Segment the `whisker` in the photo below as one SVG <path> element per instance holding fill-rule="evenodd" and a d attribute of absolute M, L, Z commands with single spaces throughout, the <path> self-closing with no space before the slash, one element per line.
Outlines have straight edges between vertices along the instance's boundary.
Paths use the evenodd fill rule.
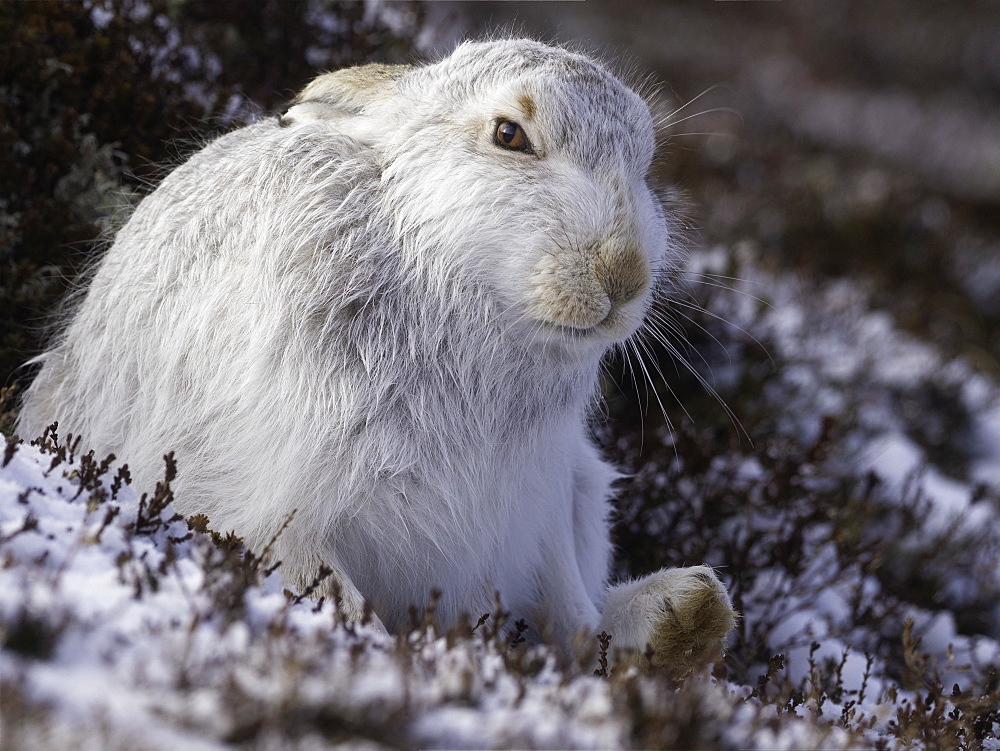
<path fill-rule="evenodd" d="M 675 298 L 670 300 L 670 304 L 686 308 L 693 311 L 707 315 L 735 329 L 743 334 L 753 341 L 767 356 L 773 366 L 774 361 L 767 349 L 760 341 L 745 329 L 723 317 L 712 312 L 699 305 L 687 303 Z M 677 310 L 679 315 L 681 315 L 686 319 L 698 325 L 694 320 Z"/>
<path fill-rule="evenodd" d="M 677 314 L 692 324 L 704 333 L 716 343 L 725 353 L 730 365 L 733 362 L 732 357 L 727 348 L 719 339 L 693 318 L 677 310 Z M 714 372 L 711 367 L 699 351 L 700 356 L 714 376 Z"/>
<path fill-rule="evenodd" d="M 708 368 L 714 378 L 714 371 L 710 364 L 701 352 L 690 344 L 682 328 L 670 320 L 669 324 L 671 331 L 683 344 L 689 352 L 694 352 Z M 702 330 L 716 341 L 726 354 L 727 358 L 732 362 L 732 358 L 728 350 L 722 343 L 703 327 L 699 326 Z M 666 325 L 667 321 L 661 319 L 657 321 Z M 691 319 L 684 316 L 697 326 L 698 324 Z M 657 331 L 661 336 L 665 336 L 664 332 Z"/>
<path fill-rule="evenodd" d="M 695 132 L 673 133 L 668 134 L 668 138 L 672 138 L 684 136 L 713 136 L 731 138 L 738 138 L 738 134 L 729 133 L 717 131 L 705 131 L 703 132 Z"/>
<path fill-rule="evenodd" d="M 711 282 L 702 280 L 692 279 L 691 282 L 705 286 L 714 287 L 745 296 L 770 308 L 771 304 L 767 301 L 757 296 L 729 285 L 715 282 Z"/>
<path fill-rule="evenodd" d="M 696 276 L 706 277 L 716 279 L 725 279 L 733 281 L 737 281 L 750 284 L 762 284 L 761 280 L 755 280 L 747 278 L 731 276 L 706 272 L 699 272 L 693 275 Z"/>
<path fill-rule="evenodd" d="M 656 389 L 656 385 L 653 381 L 652 376 L 647 367 L 643 356 L 639 349 L 641 337 L 634 336 L 628 340 L 628 344 L 632 347 L 643 373 L 647 384 L 647 406 L 648 404 L 648 394 L 651 389 L 660 409 L 661 413 L 668 430 L 673 433 L 675 429 L 667 411 Z M 669 392 L 673 395 L 676 401 L 677 398 L 660 374 Z M 675 444 L 674 449 L 675 456 L 679 461 L 679 456 Z M 641 441 L 641 445 L 644 440 L 644 432 Z"/>
<path fill-rule="evenodd" d="M 626 340 L 626 342 L 621 343 L 620 349 L 628 366 L 631 376 L 637 399 L 641 399 L 639 389 L 639 383 L 632 358 L 632 352 L 629 347 L 630 341 Z M 640 440 L 639 451 L 641 455 L 644 446 L 645 434 L 645 413 L 648 408 L 649 398 L 649 386 L 646 384 L 646 401 L 639 413 L 640 423 Z"/>
<path fill-rule="evenodd" d="M 616 345 L 616 349 L 624 355 L 624 360 L 628 367 L 637 398 L 640 396 L 639 391 L 639 383 L 634 364 L 632 360 L 632 353 L 627 345 L 628 341 Z M 648 390 L 647 388 L 646 401 L 646 405 L 648 405 Z"/>
<path fill-rule="evenodd" d="M 684 413 L 693 424 L 694 420 L 683 403 L 679 398 L 663 374 L 659 366 L 657 359 L 653 356 L 648 344 L 638 337 L 636 344 L 640 346 L 650 359 L 665 388 L 678 404 Z M 673 430 L 673 427 L 667 414 L 659 395 L 654 387 L 653 391 L 665 420 L 669 429 Z"/>
<path fill-rule="evenodd" d="M 667 126 L 669 127 L 700 116 L 717 112 L 723 112 L 737 116 L 742 120 L 742 114 L 734 108 L 728 107 L 717 107 L 698 112 L 684 117 L 677 120 L 670 121 Z"/>
<path fill-rule="evenodd" d="M 728 88 L 723 84 L 713 84 L 694 97 L 690 99 L 684 104 L 674 110 L 665 116 L 665 119 L 668 120 L 707 94 L 714 90 L 722 88 Z"/>
<path fill-rule="evenodd" d="M 681 354 L 670 342 L 661 342 L 670 354 L 679 359 L 684 366 L 695 378 L 698 382 L 720 405 L 726 413 L 734 427 L 746 438 L 752 447 L 753 441 L 749 434 L 734 412 L 711 385 Z"/>

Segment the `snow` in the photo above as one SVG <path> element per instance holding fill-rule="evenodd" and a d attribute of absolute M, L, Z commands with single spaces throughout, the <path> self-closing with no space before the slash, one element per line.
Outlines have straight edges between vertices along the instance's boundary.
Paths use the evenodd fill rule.
<path fill-rule="evenodd" d="M 733 291 L 715 291 L 704 304 L 729 327 L 728 342 L 763 341 L 779 368 L 766 393 L 779 417 L 777 429 L 805 446 L 814 440 L 825 415 L 835 415 L 847 428 L 819 474 L 862 478 L 868 471 L 881 480 L 878 492 L 885 501 L 908 504 L 921 516 L 908 544 L 913 552 L 967 533 L 982 542 L 968 562 L 944 570 L 940 593 L 957 601 L 974 602 L 985 581 L 993 592 L 1000 588 L 1000 507 L 976 501 L 978 485 L 1000 490 L 1000 388 L 961 359 L 947 359 L 928 344 L 900 331 L 887 313 L 872 309 L 871 292 L 863 283 L 842 280 L 817 283 L 792 274 L 766 270 L 751 246 L 744 245 L 727 254 L 721 247 L 694 254 L 687 271 L 692 282 L 723 278 Z M 849 600 L 860 591 L 864 601 L 875 602 L 885 596 L 879 580 L 843 568 L 836 553 L 819 539 L 807 543 L 809 565 L 795 574 L 777 568 L 758 572 L 745 601 L 745 632 L 764 636 L 771 652 L 784 654 L 785 676 L 794 684 L 807 683 L 815 665 L 836 665 L 845 694 L 857 700 L 868 671 L 864 705 L 853 707 L 858 716 L 877 718 L 868 736 L 878 738 L 902 703 L 918 704 L 916 696 L 895 686 L 895 701 L 882 699 L 892 683 L 884 678 L 889 668 L 882 658 L 873 656 L 870 669 L 864 645 L 872 643 L 872 635 L 853 624 Z M 1000 607 L 990 616 L 991 636 L 962 634 L 950 610 L 930 611 L 911 605 L 901 617 L 912 619 L 919 650 L 928 654 L 930 669 L 940 671 L 943 686 L 968 685 L 975 670 L 997 665 Z M 966 420 L 967 437 L 958 442 L 966 462 L 961 476 L 946 472 L 914 437 L 934 417 L 921 411 L 920 393 L 931 388 L 953 395 Z M 767 535 L 776 522 L 767 514 L 756 511 L 749 524 L 750 534 Z M 726 481 L 751 489 L 756 475 L 744 462 Z M 824 718 L 835 722 L 846 706 L 828 699 L 822 707 L 812 706 Z M 730 276 L 735 255 L 739 277 Z"/>
<path fill-rule="evenodd" d="M 931 347 L 897 330 L 889 314 L 873 310 L 865 285 L 844 280 L 828 282 L 815 289 L 793 274 L 771 275 L 758 266 L 750 253 L 743 248 L 741 269 L 746 277 L 736 281 L 735 290 L 740 293 L 713 314 L 721 315 L 735 329 L 752 332 L 755 339 L 765 339 L 777 349 L 771 354 L 782 361 L 780 399 L 791 393 L 801 395 L 793 410 L 786 403 L 783 409 L 803 423 L 816 423 L 823 414 L 832 414 L 844 408 L 849 394 L 860 428 L 857 438 L 865 443 L 853 458 L 897 489 L 918 473 L 920 489 L 935 505 L 935 522 L 940 528 L 957 516 L 972 514 L 971 524 L 996 523 L 997 516 L 969 508 L 976 482 L 1000 486 L 1000 389 L 961 360 L 947 361 Z M 928 382 L 958 389 L 962 405 L 971 414 L 975 448 L 965 482 L 952 480 L 930 465 L 926 452 L 905 434 L 905 422 L 897 410 L 883 406 L 886 395 L 913 390 Z M 697 253 L 689 265 L 688 278 L 695 282 L 707 274 L 724 273 L 730 258 L 718 247 L 707 253 Z M 765 289 L 766 307 L 757 301 Z"/>
<path fill-rule="evenodd" d="M 51 454 L 23 444 L 0 472 L 0 552 L 0 623 L 8 630 L 27 617 L 57 633 L 53 655 L 32 655 L 5 648 L 0 677 L 6 686 L 17 686 L 29 702 L 55 707 L 45 729 L 51 739 L 100 720 L 113 738 L 154 748 L 219 748 L 241 725 L 228 690 L 267 713 L 293 699 L 306 708 L 331 707 L 336 715 L 386 721 L 404 708 L 412 718 L 406 736 L 428 746 L 463 748 L 521 744 L 594 748 L 626 746 L 629 731 L 607 680 L 559 672 L 553 656 L 532 647 L 542 669 L 528 676 L 510 672 L 497 648 L 477 639 L 453 643 L 430 632 L 408 637 L 414 652 L 404 657 L 398 640 L 359 626 L 348 629 L 337 623 L 330 605 L 287 600 L 277 571 L 244 591 L 245 618 L 231 621 L 213 600 L 211 541 L 201 532 L 189 536 L 184 520 L 176 519 L 150 536 L 133 529 L 139 503 L 135 491 L 126 484 L 113 500 L 108 476 L 101 484 L 106 500 L 78 490 L 79 462 L 65 461 L 50 471 Z M 799 717 L 781 716 L 779 731 L 765 721 L 774 708 L 749 697 L 744 687 L 701 677 L 685 685 L 732 743 L 790 749 L 822 740 L 824 747 L 845 747 L 851 736 L 831 728 L 818 736 L 811 714 L 836 722 L 844 707 L 830 700 Z M 857 696 L 866 681 L 870 701 L 860 709 L 870 716 L 890 715 L 876 700 L 884 686 L 877 677 L 865 678 L 868 660 L 837 639 L 828 637 L 823 617 L 844 618 L 847 610 L 842 595 L 832 590 L 791 616 L 769 636 L 775 649 L 785 648 L 792 681 L 806 679 L 810 664 L 840 660 L 846 696 Z M 938 615 L 924 629 L 925 644 L 941 653 L 958 637 L 948 615 Z M 647 702 L 665 701 L 656 683 L 637 683 Z M 778 572 L 757 581 L 767 589 L 788 587 Z M 997 659 L 996 644 L 976 646 L 979 659 Z M 787 648 L 803 631 L 820 642 Z M 760 469 L 749 464 L 744 476 L 754 478 Z M 106 509 L 119 511 L 105 527 Z"/>
<path fill-rule="evenodd" d="M 232 588 L 230 574 L 212 566 L 219 558 L 207 534 L 191 531 L 169 506 L 160 516 L 169 523 L 150 535 L 135 530 L 140 499 L 127 484 L 112 497 L 111 478 L 105 475 L 96 492 L 79 492 L 79 458 L 52 465 L 52 447 L 21 445 L 0 473 L 0 623 L 6 633 L 0 681 L 32 705 L 49 708 L 43 731 L 46 739 L 72 738 L 89 727 L 78 747 L 99 747 L 98 737 L 150 748 L 220 748 L 258 720 L 275 722 L 264 744 L 279 743 L 283 713 L 291 703 L 301 713 L 326 713 L 357 725 L 362 738 L 370 730 L 374 741 L 462 748 L 511 745 L 605 748 L 626 746 L 628 729 L 607 679 L 559 671 L 554 656 L 540 647 L 522 647 L 519 658 L 541 666 L 525 673 L 512 670 L 495 642 L 441 637 L 430 630 L 412 633 L 402 641 L 359 625 L 341 625 L 330 604 L 287 599 L 277 571 L 242 590 Z M 705 676 L 690 684 L 706 704 L 701 711 L 727 719 L 741 698 Z M 773 737 L 757 733 L 758 712 L 751 709 L 747 726 L 730 725 L 725 732 L 742 740 Z M 660 685 L 631 676 L 650 703 L 662 705 L 671 698 Z M 219 607 L 227 587 L 241 599 L 243 617 Z M 821 739 L 804 720 L 795 738 Z M 36 642 L 27 646 L 9 638 L 12 631 Z M 18 729 L 21 739 L 33 737 L 31 725 Z"/>

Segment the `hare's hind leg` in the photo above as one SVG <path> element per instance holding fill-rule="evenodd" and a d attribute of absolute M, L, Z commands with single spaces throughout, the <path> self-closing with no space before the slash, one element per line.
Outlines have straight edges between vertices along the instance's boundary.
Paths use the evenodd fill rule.
<path fill-rule="evenodd" d="M 708 565 L 695 567 L 664 569 L 636 581 L 619 584 L 609 589 L 599 628 L 612 635 L 612 650 L 618 662 L 641 659 L 650 649 L 652 664 L 679 675 L 722 656 L 725 636 L 734 628 L 737 617 L 725 588 Z"/>

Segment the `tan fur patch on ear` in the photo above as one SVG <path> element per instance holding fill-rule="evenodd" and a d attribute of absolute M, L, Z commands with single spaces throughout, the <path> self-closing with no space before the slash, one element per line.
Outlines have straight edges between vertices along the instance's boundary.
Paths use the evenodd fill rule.
<path fill-rule="evenodd" d="M 321 75 L 314 79 L 298 94 L 293 103 L 298 104 L 311 101 L 319 101 L 349 107 L 360 107 L 386 90 L 393 82 L 413 68 L 408 65 L 369 64 L 347 68 Z"/>

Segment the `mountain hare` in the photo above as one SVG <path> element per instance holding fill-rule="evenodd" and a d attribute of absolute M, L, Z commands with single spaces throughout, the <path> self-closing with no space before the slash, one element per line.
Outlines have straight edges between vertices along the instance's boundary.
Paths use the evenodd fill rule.
<path fill-rule="evenodd" d="M 436 612 L 444 624 L 492 610 L 497 592 L 507 609 L 530 620 L 568 652 L 579 634 L 609 631 L 615 648 L 641 653 L 652 647 L 653 662 L 681 672 L 718 653 L 735 620 L 727 593 L 708 566 L 669 570 L 608 589 L 610 488 L 618 475 L 600 456 L 588 431 L 602 355 L 641 327 L 656 280 L 669 276 L 677 263 L 670 218 L 645 181 L 655 147 L 653 121 L 645 101 L 588 57 L 529 40 L 464 43 L 442 61 L 421 67 L 370 65 L 320 75 L 301 92 L 284 115 L 239 129 L 212 142 L 165 178 L 120 231 L 89 285 L 89 290 L 25 398 L 19 429 L 37 435 L 50 421 L 127 462 L 137 485 L 148 487 L 162 472 L 164 451 L 174 449 L 178 460 L 177 505 L 184 514 L 205 513 L 218 531 L 235 530 L 251 548 L 262 549 L 294 510 L 296 514 L 273 548 L 289 583 L 303 588 L 323 564 L 333 570 L 320 592 L 340 595 L 346 615 L 360 618 L 366 599 L 389 630 L 405 625 L 410 604 L 425 604 L 433 587 L 442 592 Z"/>

